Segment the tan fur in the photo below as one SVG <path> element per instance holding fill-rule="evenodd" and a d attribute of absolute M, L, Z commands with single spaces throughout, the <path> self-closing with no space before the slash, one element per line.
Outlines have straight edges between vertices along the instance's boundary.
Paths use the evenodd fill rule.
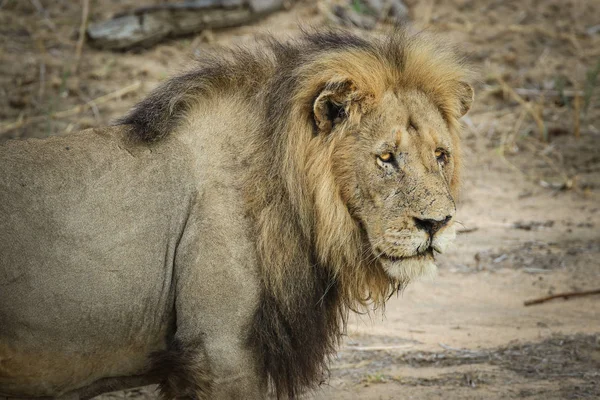
<path fill-rule="evenodd" d="M 15 396 L 95 395 L 106 388 L 119 389 L 138 381 L 159 383 L 163 396 L 204 399 L 261 398 L 269 381 L 277 396 L 294 398 L 323 380 L 328 360 L 343 334 L 348 311 L 381 306 L 391 294 L 415 278 L 435 273 L 434 252 L 444 251 L 455 236 L 453 219 L 460 178 L 460 118 L 469 109 L 473 95 L 467 70 L 454 52 L 434 37 L 399 30 L 384 37 L 361 38 L 344 32 L 308 33 L 289 43 L 268 39 L 255 47 L 220 52 L 201 61 L 195 69 L 168 81 L 135 107 L 120 125 L 42 141 L 11 142 L 0 149 L 0 273 L 0 394 Z M 80 365 L 71 365 L 62 357 L 54 367 L 45 354 L 67 354 Z"/>

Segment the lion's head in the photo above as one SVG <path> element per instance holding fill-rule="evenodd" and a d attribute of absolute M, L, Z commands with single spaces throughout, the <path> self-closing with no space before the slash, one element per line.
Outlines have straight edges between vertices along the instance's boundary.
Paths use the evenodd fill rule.
<path fill-rule="evenodd" d="M 455 236 L 454 220 L 460 158 L 459 137 L 448 123 L 438 105 L 424 92 L 416 88 L 391 87 L 376 96 L 371 93 L 363 93 L 350 81 L 327 83 L 327 85 L 314 102 L 314 116 L 319 138 L 314 139 L 330 159 L 330 173 L 341 200 L 368 243 L 367 256 L 379 262 L 390 278 L 405 282 L 417 276 L 431 273 L 435 270 L 434 253 L 442 253 Z M 463 89 L 462 106 L 453 117 L 457 118 L 466 112 L 472 93 L 466 83 L 456 89 Z M 332 203 L 322 203 L 326 215 Z"/>
<path fill-rule="evenodd" d="M 470 108 L 474 93 L 468 83 L 468 72 L 453 52 L 434 38 L 424 34 L 410 36 L 404 31 L 386 38 L 362 42 L 355 37 L 342 48 L 321 50 L 332 38 L 324 35 L 310 36 L 304 62 L 299 62 L 281 81 L 275 80 L 274 86 L 280 87 L 291 81 L 297 83 L 283 101 L 276 93 L 271 101 L 281 105 L 273 111 L 285 112 L 286 120 L 276 128 L 282 137 L 280 152 L 285 155 L 279 163 L 301 226 L 316 248 L 315 253 L 323 265 L 333 270 L 349 303 L 368 297 L 380 303 L 389 293 L 390 287 L 401 287 L 414 277 L 435 272 L 434 254 L 445 250 L 455 236 L 454 219 L 460 167 L 459 120 Z M 321 49 L 310 51 L 310 45 Z"/>

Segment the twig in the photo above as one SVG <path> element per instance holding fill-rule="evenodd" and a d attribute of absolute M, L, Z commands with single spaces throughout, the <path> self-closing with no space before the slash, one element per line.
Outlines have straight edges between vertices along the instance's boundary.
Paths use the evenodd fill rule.
<path fill-rule="evenodd" d="M 13 122 L 0 126 L 0 135 L 4 134 L 15 129 L 20 128 L 35 122 L 43 120 L 47 118 L 54 119 L 58 119 L 65 118 L 79 114 L 89 108 L 103 104 L 137 90 L 141 87 L 141 82 L 138 81 L 130 85 L 79 105 L 70 109 L 49 114 L 36 116 L 29 118 L 20 118 Z"/>
<path fill-rule="evenodd" d="M 576 95 L 574 101 L 574 135 L 577 139 L 580 138 L 580 119 L 581 99 L 581 95 Z"/>
<path fill-rule="evenodd" d="M 38 99 L 41 101 L 44 95 L 45 88 L 46 82 L 46 65 L 43 60 L 40 62 L 39 77 L 40 83 L 38 93 Z"/>
<path fill-rule="evenodd" d="M 76 48 L 75 60 L 73 68 L 72 73 L 76 73 L 78 70 L 85 41 L 87 25 L 89 17 L 89 0 L 82 0 L 82 18 L 80 27 L 78 40 Z"/>
<path fill-rule="evenodd" d="M 97 105 L 94 100 L 89 100 L 85 97 L 82 96 L 82 99 L 86 101 L 89 105 L 94 115 L 95 119 L 97 123 L 100 122 L 101 118 L 99 109 Z"/>
<path fill-rule="evenodd" d="M 596 295 L 600 294 L 600 289 L 593 290 L 576 292 L 568 292 L 556 294 L 536 299 L 525 301 L 523 305 L 527 306 L 544 303 L 551 300 L 559 298 L 568 299 L 574 297 L 580 297 L 592 295 Z"/>
<path fill-rule="evenodd" d="M 527 110 L 533 118 L 537 125 L 541 139 L 545 141 L 547 140 L 547 131 L 543 120 L 539 112 L 532 105 L 532 104 L 526 101 L 511 87 L 499 76 L 496 76 L 496 79 L 502 87 L 505 92 L 511 95 L 511 97 Z"/>
<path fill-rule="evenodd" d="M 574 97 L 583 95 L 583 91 L 575 90 L 566 90 L 562 91 L 556 90 L 549 90 L 551 89 L 545 90 L 540 89 L 522 88 L 514 88 L 514 91 L 520 95 L 525 96 L 555 96 Z"/>
<path fill-rule="evenodd" d="M 52 20 L 50 18 L 48 12 L 44 8 L 39 0 L 30 0 L 31 3 L 42 16 L 51 30 L 56 31 L 56 26 Z"/>
<path fill-rule="evenodd" d="M 477 227 L 470 227 L 472 228 L 467 228 L 459 229 L 455 232 L 458 234 L 464 234 L 474 232 L 480 229 Z"/>
<path fill-rule="evenodd" d="M 516 139 L 521 129 L 522 125 L 525 120 L 525 119 L 527 112 L 524 110 L 522 110 L 514 126 L 512 134 L 511 134 L 507 140 L 510 145 L 513 146 L 515 145 Z M 506 146 L 506 142 L 504 145 Z"/>

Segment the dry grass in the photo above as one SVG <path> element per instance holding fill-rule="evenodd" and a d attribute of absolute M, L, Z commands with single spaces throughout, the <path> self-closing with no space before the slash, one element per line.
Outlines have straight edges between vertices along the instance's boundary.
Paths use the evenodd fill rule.
<path fill-rule="evenodd" d="M 46 115 L 40 115 L 27 118 L 20 118 L 16 121 L 4 125 L 0 125 L 0 136 L 9 132 L 46 119 L 50 119 L 54 120 L 72 117 L 77 115 L 89 109 L 98 111 L 98 107 L 104 104 L 120 98 L 138 90 L 141 86 L 141 82 L 137 81 L 123 88 L 91 100 L 64 111 L 53 112 Z"/>

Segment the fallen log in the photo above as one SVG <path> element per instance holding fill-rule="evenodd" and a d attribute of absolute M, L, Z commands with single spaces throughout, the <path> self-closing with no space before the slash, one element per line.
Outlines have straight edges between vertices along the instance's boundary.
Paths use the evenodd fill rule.
<path fill-rule="evenodd" d="M 169 3 L 146 7 L 137 8 L 129 12 L 118 14 L 110 20 L 92 24 L 87 30 L 88 41 L 93 46 L 104 49 L 117 50 L 124 50 L 136 47 L 149 47 L 167 38 L 191 34 L 207 29 L 225 28 L 243 25 L 251 22 L 283 8 L 291 2 L 284 0 L 188 0 L 180 3 Z"/>

